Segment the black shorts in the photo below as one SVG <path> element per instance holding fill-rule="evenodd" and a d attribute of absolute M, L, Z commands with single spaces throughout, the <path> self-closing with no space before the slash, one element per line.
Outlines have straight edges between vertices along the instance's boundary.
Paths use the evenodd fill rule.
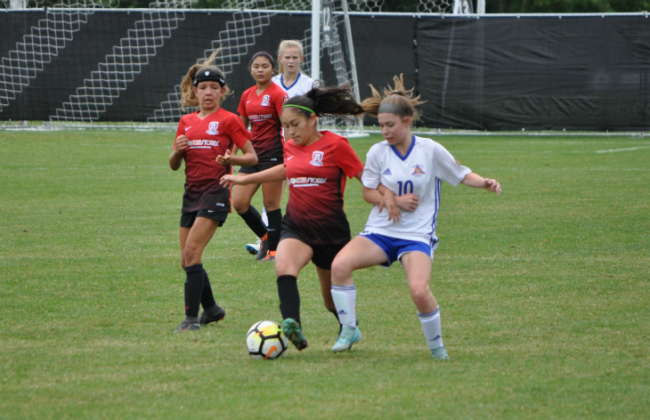
<path fill-rule="evenodd" d="M 239 173 L 246 174 L 250 174 L 259 172 L 273 167 L 284 163 L 281 156 L 278 161 L 270 162 L 263 162 L 253 166 L 243 166 L 239 168 Z"/>
<path fill-rule="evenodd" d="M 180 227 L 187 228 L 191 228 L 193 225 L 197 217 L 204 217 L 217 222 L 219 227 L 223 226 L 223 223 L 226 221 L 228 214 L 227 212 L 208 210 L 197 210 L 199 211 L 190 212 L 182 211 L 182 214 L 180 222 Z"/>
<path fill-rule="evenodd" d="M 331 244 L 315 245 L 308 242 L 297 233 L 286 229 L 283 225 L 280 241 L 284 239 L 293 238 L 299 240 L 312 248 L 313 252 L 313 256 L 311 260 L 318 268 L 329 270 L 331 269 L 331 265 L 335 257 L 338 253 L 349 241 L 335 244 Z"/>

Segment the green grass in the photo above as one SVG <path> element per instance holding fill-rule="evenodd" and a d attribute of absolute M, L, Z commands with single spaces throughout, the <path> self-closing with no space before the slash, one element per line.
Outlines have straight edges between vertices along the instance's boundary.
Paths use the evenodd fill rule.
<path fill-rule="evenodd" d="M 504 191 L 500 197 L 461 186 L 444 185 L 438 232 L 441 242 L 434 261 L 432 288 L 441 306 L 444 342 L 452 359 L 446 364 L 431 361 L 399 264 L 388 270 L 375 268 L 357 272 L 358 308 L 364 340 L 347 354 L 330 353 L 339 328 L 322 304 L 315 270 L 309 265 L 300 276 L 304 325 L 311 347 L 300 354 L 292 348 L 283 359 L 271 362 L 253 361 L 246 352 L 245 333 L 255 321 L 280 318 L 272 265 L 256 263 L 242 247 L 255 238 L 240 218 L 232 215 L 207 248 L 203 259 L 219 301 L 228 311 L 225 321 L 192 334 L 171 333 L 183 317 L 183 272 L 179 266 L 178 225 L 184 176 L 167 168 L 174 133 L 84 132 L 1 132 L 0 201 L 0 418 L 66 419 L 293 418 L 447 418 L 451 419 L 648 418 L 650 411 L 650 237 L 650 142 L 641 138 L 572 137 L 443 137 L 438 140 L 474 172 L 500 180 Z M 370 207 L 361 200 L 361 186 L 353 180 L 346 191 L 346 208 L 353 232 L 361 231 Z M 362 160 L 376 137 L 351 140 Z M 633 151 L 602 153 L 596 151 L 635 147 Z"/>

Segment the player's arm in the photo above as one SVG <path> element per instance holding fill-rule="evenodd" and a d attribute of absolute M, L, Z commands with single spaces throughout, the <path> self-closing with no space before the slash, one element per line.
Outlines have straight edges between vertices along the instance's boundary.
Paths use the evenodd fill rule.
<path fill-rule="evenodd" d="M 240 115 L 240 118 L 244 126 L 244 128 L 248 130 L 250 122 L 250 121 L 247 117 Z M 233 155 L 233 156 L 238 154 L 236 153 L 240 150 L 239 147 L 235 144 L 234 143 L 231 154 Z M 256 164 L 257 162 L 251 165 L 241 165 L 244 166 L 251 166 Z"/>
<path fill-rule="evenodd" d="M 225 186 L 240 185 L 259 184 L 267 182 L 283 181 L 286 177 L 286 171 L 284 165 L 277 165 L 261 172 L 245 175 L 224 175 L 220 181 L 221 185 Z"/>
<path fill-rule="evenodd" d="M 169 158 L 169 164 L 171 169 L 175 171 L 179 169 L 182 163 L 185 151 L 188 146 L 188 139 L 185 135 L 181 135 L 176 138 L 175 146 Z"/>
<path fill-rule="evenodd" d="M 240 156 L 230 152 L 230 150 L 226 150 L 225 154 L 217 156 L 216 160 L 218 164 L 224 165 L 255 166 L 258 162 L 258 158 L 254 149 L 249 139 L 241 149 L 244 154 Z M 235 147 L 237 145 L 232 145 Z"/>
<path fill-rule="evenodd" d="M 464 185 L 475 188 L 480 188 L 485 189 L 491 192 L 495 192 L 498 196 L 500 194 L 501 190 L 500 184 L 494 179 L 483 178 L 483 177 L 477 174 L 473 173 L 468 173 L 465 177 L 461 183 Z"/>

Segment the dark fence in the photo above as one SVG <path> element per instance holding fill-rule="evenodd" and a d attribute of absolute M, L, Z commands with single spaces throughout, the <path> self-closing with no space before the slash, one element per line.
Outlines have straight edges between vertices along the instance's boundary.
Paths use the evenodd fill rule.
<path fill-rule="evenodd" d="M 385 87 L 395 75 L 403 73 L 407 86 L 412 86 L 427 102 L 422 106 L 423 118 L 420 124 L 428 127 L 488 130 L 646 130 L 650 128 L 650 19 L 640 15 L 572 16 L 455 17 L 399 15 L 355 15 L 351 17 L 358 72 L 363 98 L 371 93 L 368 84 Z M 146 10 L 92 12 L 67 41 L 58 40 L 60 49 L 45 54 L 25 45 L 27 39 L 47 16 L 45 11 L 13 11 L 0 13 L 0 27 L 4 35 L 0 38 L 0 120 L 52 120 L 89 82 L 92 72 L 102 69 L 101 64 L 145 17 Z M 128 81 L 108 79 L 92 90 L 98 97 L 83 100 L 102 102 L 94 121 L 149 121 L 169 98 L 189 66 L 208 49 L 234 19 L 231 12 L 187 11 L 156 47 L 139 47 L 148 54 Z M 244 49 L 227 82 L 236 93 L 223 104 L 225 108 L 235 111 L 240 94 L 254 83 L 247 70 L 250 56 L 261 49 L 274 54 L 280 39 L 303 39 L 310 24 L 309 14 L 273 14 L 257 34 L 246 34 L 255 44 Z M 324 52 L 321 65 L 326 84 L 336 84 L 335 73 L 328 54 Z M 38 42 L 51 45 L 53 41 L 43 38 Z M 346 47 L 343 26 L 338 28 Z M 28 61 L 40 60 L 37 67 Z"/>

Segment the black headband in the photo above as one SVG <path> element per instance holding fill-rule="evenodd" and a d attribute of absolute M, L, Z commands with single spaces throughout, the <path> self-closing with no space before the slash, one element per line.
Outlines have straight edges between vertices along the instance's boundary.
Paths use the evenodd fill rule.
<path fill-rule="evenodd" d="M 221 87 L 225 87 L 226 81 L 225 76 L 219 72 L 212 70 L 208 69 L 204 70 L 203 69 L 198 71 L 195 77 L 193 82 L 194 86 L 198 86 L 199 82 L 210 81 L 214 81 L 219 83 Z"/>
<path fill-rule="evenodd" d="M 389 103 L 382 103 L 379 108 L 377 112 L 378 114 L 381 113 L 390 113 L 400 115 L 407 115 L 405 111 L 400 108 L 399 106 Z"/>
<path fill-rule="evenodd" d="M 252 57 L 250 61 L 249 67 L 253 65 L 252 64 L 256 57 L 263 56 L 269 59 L 273 67 L 275 68 L 275 60 L 272 55 L 264 51 L 260 51 L 260 52 L 255 53 Z"/>

